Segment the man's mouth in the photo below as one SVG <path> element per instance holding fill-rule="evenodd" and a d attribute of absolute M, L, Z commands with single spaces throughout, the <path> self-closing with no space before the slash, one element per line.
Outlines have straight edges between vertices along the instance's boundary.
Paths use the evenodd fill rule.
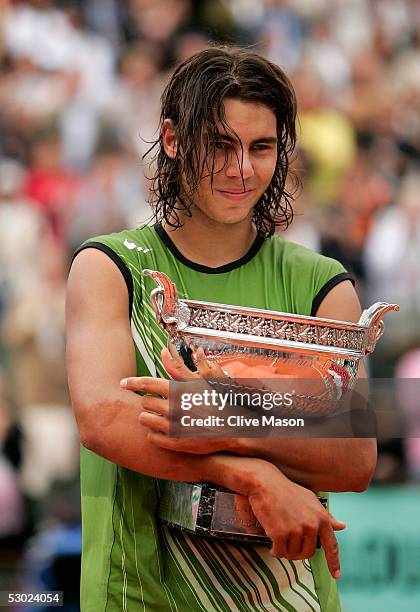
<path fill-rule="evenodd" d="M 225 197 L 232 200 L 239 201 L 244 199 L 252 193 L 253 193 L 254 189 L 242 190 L 223 190 L 219 189 L 218 191 Z"/>

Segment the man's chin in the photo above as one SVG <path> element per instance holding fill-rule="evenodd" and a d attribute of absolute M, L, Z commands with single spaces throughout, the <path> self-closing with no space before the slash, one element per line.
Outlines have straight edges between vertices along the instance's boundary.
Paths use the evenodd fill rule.
<path fill-rule="evenodd" d="M 192 211 L 193 217 L 195 209 L 199 215 L 203 215 L 208 221 L 223 225 L 251 224 L 252 220 L 254 207 L 250 208 L 249 206 L 241 206 L 237 204 L 226 205 L 226 201 L 223 204 L 213 208 L 213 210 L 203 208 L 193 208 Z"/>
<path fill-rule="evenodd" d="M 252 221 L 254 207 L 236 205 L 230 206 L 224 206 L 221 210 L 220 214 L 215 215 L 221 223 L 231 224 L 242 223 L 246 222 L 251 223 Z"/>
<path fill-rule="evenodd" d="M 236 211 L 229 214 L 227 213 L 223 215 L 213 217 L 213 220 L 223 225 L 251 224 L 252 220 L 252 211 L 245 214 L 242 212 Z"/>

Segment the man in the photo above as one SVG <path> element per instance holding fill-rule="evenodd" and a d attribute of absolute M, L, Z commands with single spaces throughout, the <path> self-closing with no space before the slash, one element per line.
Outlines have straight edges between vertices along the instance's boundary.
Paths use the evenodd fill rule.
<path fill-rule="evenodd" d="M 81 471 L 83 525 L 82 610 L 86 612 L 145 610 L 149 611 L 310 610 L 335 611 L 340 609 L 334 578 L 339 578 L 338 546 L 333 531 L 345 527 L 323 508 L 313 491 L 365 490 L 375 465 L 375 445 L 369 440 L 225 440 L 226 448 L 202 447 L 172 447 L 168 437 L 158 434 L 145 411 L 154 412 L 159 421 L 167 408 L 168 374 L 182 379 L 186 370 L 163 349 L 168 339 L 156 323 L 149 297 L 154 283 L 140 274 L 145 267 L 165 272 L 176 284 L 183 297 L 349 320 L 358 320 L 361 309 L 349 277 L 340 264 L 272 235 L 276 225 L 287 225 L 291 215 L 290 197 L 285 188 L 290 156 L 295 142 L 295 96 L 289 80 L 277 66 L 248 51 L 212 48 L 194 55 L 176 70 L 162 96 L 161 131 L 157 144 L 157 169 L 154 182 L 156 225 L 90 240 L 81 247 L 73 263 L 68 286 L 68 363 L 70 388 L 82 442 Z M 273 542 L 272 548 L 209 540 L 164 527 L 157 518 L 159 479 L 216 482 L 248 497 L 254 512 Z M 133 390 L 146 392 L 156 397 L 138 396 Z M 324 549 L 315 551 L 318 536 Z"/>

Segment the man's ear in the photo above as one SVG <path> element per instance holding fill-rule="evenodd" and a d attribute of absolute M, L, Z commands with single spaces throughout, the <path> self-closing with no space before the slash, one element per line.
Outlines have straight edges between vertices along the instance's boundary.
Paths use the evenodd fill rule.
<path fill-rule="evenodd" d="M 166 154 L 169 158 L 174 159 L 176 155 L 177 151 L 177 143 L 175 135 L 175 127 L 173 121 L 170 119 L 164 119 L 162 127 L 162 141 L 164 150 Z"/>

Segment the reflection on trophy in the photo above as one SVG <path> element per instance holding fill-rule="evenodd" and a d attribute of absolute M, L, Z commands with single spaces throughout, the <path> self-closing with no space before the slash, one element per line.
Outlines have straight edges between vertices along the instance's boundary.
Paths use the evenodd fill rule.
<path fill-rule="evenodd" d="M 302 414 L 323 415 L 347 395 L 354 385 L 361 359 L 373 351 L 384 330 L 382 318 L 386 312 L 400 309 L 396 304 L 376 303 L 363 312 L 358 323 L 352 323 L 286 313 L 178 298 L 177 288 L 163 272 L 144 270 L 143 274 L 152 278 L 156 286 L 151 293 L 151 299 L 158 323 L 169 333 L 169 338 L 190 369 L 195 369 L 197 349 L 202 348 L 207 360 L 219 364 L 224 372 L 234 380 L 267 381 L 271 384 L 282 383 L 288 378 L 310 382 L 310 393 L 302 391 L 295 401 L 294 410 Z M 161 488 L 159 515 L 164 523 L 201 535 L 234 539 L 241 542 L 269 543 L 267 536 L 253 514 L 246 497 L 231 492 L 214 484 L 165 481 Z M 319 500 L 326 506 L 325 497 Z"/>

